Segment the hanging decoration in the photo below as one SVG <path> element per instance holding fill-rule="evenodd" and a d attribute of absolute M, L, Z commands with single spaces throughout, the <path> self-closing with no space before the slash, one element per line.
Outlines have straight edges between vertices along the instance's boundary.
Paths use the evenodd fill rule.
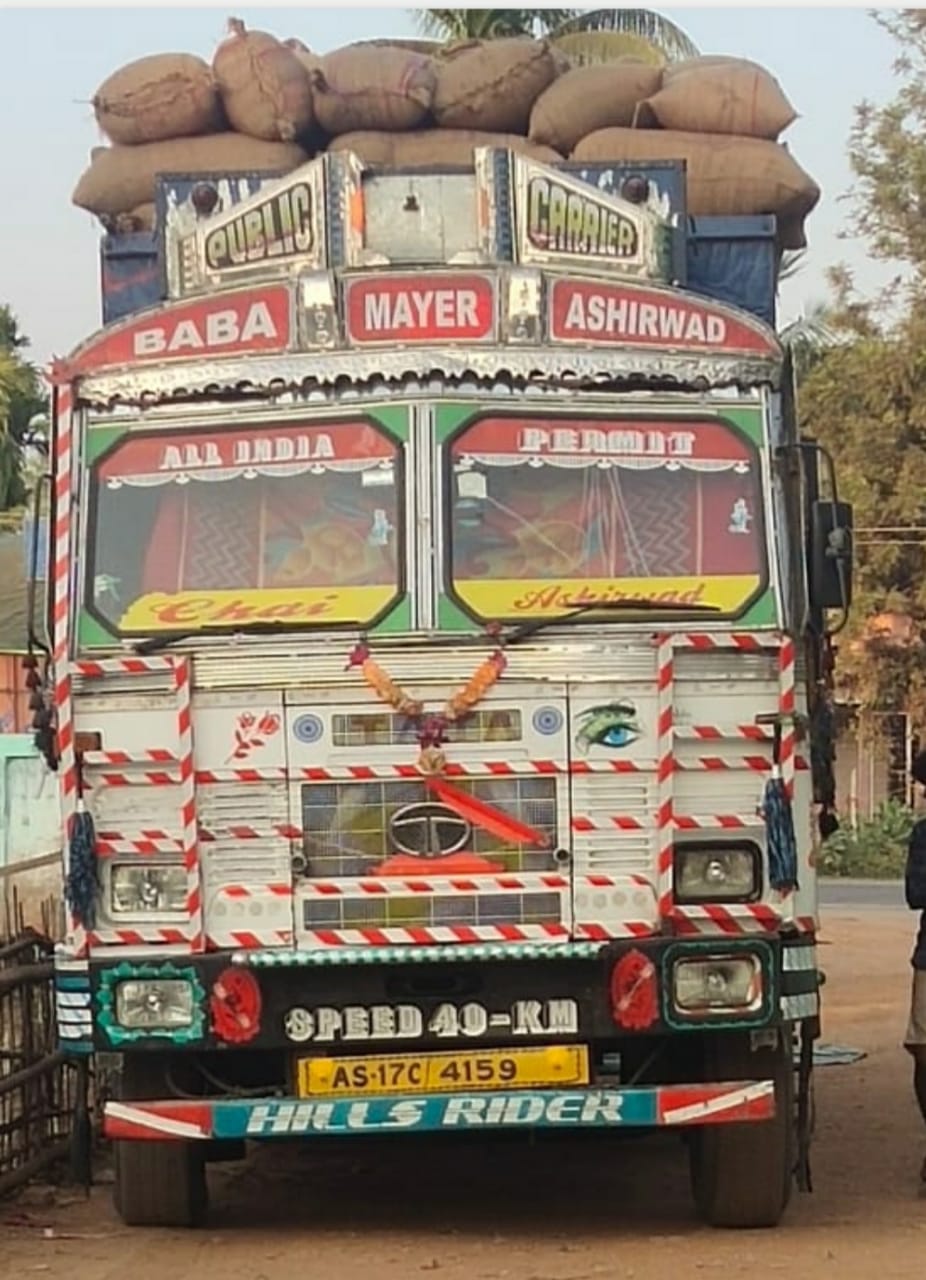
<path fill-rule="evenodd" d="M 761 809 L 766 825 L 770 888 L 784 894 L 793 893 L 798 887 L 798 856 L 791 801 L 786 785 L 776 765 L 767 783 Z"/>
<path fill-rule="evenodd" d="M 69 840 L 68 870 L 65 886 L 65 899 L 77 923 L 86 929 L 91 929 L 95 926 L 97 901 L 100 887 L 99 882 L 96 855 L 96 838 L 93 820 L 82 797 L 77 801 L 77 809 L 72 819 Z"/>
<path fill-rule="evenodd" d="M 97 904 L 100 891 L 99 871 L 96 854 L 96 835 L 93 817 L 86 807 L 84 796 L 83 757 L 79 752 L 76 757 L 76 810 L 71 819 L 68 840 L 68 864 L 64 892 L 65 900 L 76 922 L 84 928 L 90 930 L 95 926 Z"/>
<path fill-rule="evenodd" d="M 424 774 L 440 775 L 447 765 L 443 746 L 448 728 L 466 717 L 486 695 L 504 672 L 507 661 L 500 647 L 483 661 L 462 687 L 449 697 L 440 713 L 426 715 L 422 701 L 410 697 L 372 656 L 366 642 L 362 641 L 356 645 L 349 658 L 346 669 L 359 667 L 364 680 L 383 702 L 415 724 L 420 748 L 418 766 Z"/>

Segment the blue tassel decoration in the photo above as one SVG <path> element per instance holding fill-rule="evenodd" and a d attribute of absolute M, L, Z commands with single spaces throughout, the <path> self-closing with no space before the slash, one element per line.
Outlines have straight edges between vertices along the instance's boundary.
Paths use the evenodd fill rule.
<path fill-rule="evenodd" d="M 791 801 L 785 784 L 776 768 L 766 785 L 762 807 L 762 812 L 766 825 L 770 887 L 777 891 L 787 893 L 798 889 L 798 856 Z"/>
<path fill-rule="evenodd" d="M 73 823 L 69 845 L 69 865 L 65 894 L 68 905 L 76 920 L 87 930 L 95 926 L 97 897 L 100 889 L 97 869 L 95 828 L 91 814 L 86 811 L 83 800 L 79 800 Z"/>

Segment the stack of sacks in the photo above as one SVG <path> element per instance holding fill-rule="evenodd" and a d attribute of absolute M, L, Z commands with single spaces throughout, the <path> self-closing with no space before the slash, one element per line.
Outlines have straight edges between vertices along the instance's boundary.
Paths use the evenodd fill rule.
<path fill-rule="evenodd" d="M 599 121 L 571 146 L 570 158 L 581 161 L 682 160 L 686 161 L 688 212 L 693 215 L 735 215 L 776 214 L 779 225 L 779 244 L 785 248 L 802 248 L 806 243 L 802 224 L 819 199 L 820 189 L 777 140 L 797 115 L 775 78 L 753 62 L 727 57 L 700 57 L 671 65 L 662 71 L 660 86 L 637 103 L 631 121 Z M 549 92 L 563 91 L 565 80 L 587 74 L 580 70 L 571 73 Z"/>
<path fill-rule="evenodd" d="M 110 76 L 92 99 L 98 124 L 113 146 L 95 149 L 73 195 L 74 203 L 124 230 L 151 227 L 157 173 L 288 172 L 323 150 L 355 152 L 365 163 L 381 166 L 469 165 L 477 146 L 506 146 L 552 164 L 564 159 L 605 162 L 681 159 L 687 162 L 690 214 L 777 214 L 784 247 L 803 245 L 803 221 L 820 196 L 817 187 L 776 140 L 796 115 L 774 78 L 755 64 L 732 58 L 697 58 L 663 68 L 629 58 L 608 64 L 575 68 L 549 42 L 523 37 L 435 46 L 420 41 L 365 41 L 319 57 L 298 39 L 280 40 L 231 20 L 229 37 L 218 47 L 211 66 L 189 54 L 163 54 L 140 59 Z"/>
<path fill-rule="evenodd" d="M 310 154 L 299 142 L 314 126 L 313 94 L 307 71 L 296 53 L 267 33 L 246 30 L 240 22 L 232 20 L 230 36 L 218 47 L 211 67 L 197 57 L 184 54 L 153 55 L 128 64 L 105 81 L 94 96 L 93 105 L 99 127 L 114 145 L 94 150 L 72 196 L 73 203 L 125 228 L 129 222 L 138 230 L 153 226 L 156 177 L 158 173 L 287 172 L 303 164 Z"/>

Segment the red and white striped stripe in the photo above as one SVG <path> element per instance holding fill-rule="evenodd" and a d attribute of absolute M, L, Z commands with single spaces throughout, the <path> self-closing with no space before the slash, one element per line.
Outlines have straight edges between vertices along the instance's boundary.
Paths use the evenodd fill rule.
<path fill-rule="evenodd" d="M 194 951 L 201 951 L 204 946 L 202 903 L 198 849 L 191 704 L 191 675 L 189 658 L 175 658 L 173 671 L 177 708 L 177 724 L 179 751 L 181 796 L 180 801 L 184 864 L 187 874 L 187 910 L 191 945 Z"/>
<path fill-rule="evenodd" d="M 671 910 L 673 897 L 674 811 L 673 787 L 674 759 L 674 646 L 672 636 L 663 634 L 658 638 L 657 655 L 657 776 L 658 806 L 656 820 L 658 835 L 657 870 L 657 895 L 660 918 L 665 919 Z"/>
<path fill-rule="evenodd" d="M 218 841 L 241 840 L 245 841 L 256 840 L 272 840 L 276 839 L 301 840 L 305 834 L 303 828 L 287 823 L 278 823 L 263 827 L 241 824 L 219 828 L 205 828 L 200 826 L 198 831 L 200 843 L 213 843 Z"/>
<path fill-rule="evenodd" d="M 185 955 L 191 952 L 188 928 L 184 925 L 152 925 L 148 926 L 140 924 L 132 927 L 107 928 L 99 927 L 88 933 L 88 944 L 92 950 L 108 946 L 136 946 L 150 944 L 169 945 L 173 948 L 180 948 Z"/>
<path fill-rule="evenodd" d="M 107 1137 L 113 1139 L 147 1139 L 154 1138 L 181 1140 L 206 1140 L 212 1135 L 212 1109 L 208 1103 L 172 1102 L 168 1101 L 146 1104 L 128 1104 L 116 1101 L 107 1101 L 105 1108 L 105 1129 Z"/>
<path fill-rule="evenodd" d="M 252 783 L 281 780 L 319 782 L 398 780 L 417 780 L 428 775 L 414 763 L 386 764 L 370 765 L 344 765 L 332 766 L 213 769 L 199 769 L 196 774 L 198 784 L 234 782 Z M 567 774 L 570 770 L 567 761 L 543 760 L 524 761 L 514 765 L 507 761 L 491 761 L 449 762 L 444 770 L 445 777 L 515 777 L 526 774 L 553 775 Z"/>
<path fill-rule="evenodd" d="M 676 814 L 673 819 L 673 825 L 676 830 L 726 830 L 764 827 L 764 818 L 758 812 L 753 814 L 736 814 L 698 815 Z"/>
<path fill-rule="evenodd" d="M 568 891 L 573 887 L 569 877 L 562 875 L 538 873 L 537 874 L 509 875 L 490 874 L 473 877 L 452 876 L 442 877 L 438 875 L 407 878 L 389 877 L 366 879 L 309 880 L 300 886 L 300 895 L 309 898 L 354 897 L 374 896 L 379 897 L 449 894 L 475 895 L 514 892 Z M 625 887 L 627 883 L 603 876 L 581 878 L 595 887 Z"/>
<path fill-rule="evenodd" d="M 210 923 L 206 946 L 206 950 L 259 950 L 271 948 L 289 947 L 293 945 L 294 935 L 292 930 L 247 930 L 219 929 Z"/>
<path fill-rule="evenodd" d="M 788 795 L 793 797 L 795 764 L 796 727 L 794 719 L 796 707 L 795 690 L 795 644 L 788 636 L 782 636 L 779 651 L 779 715 L 781 719 L 780 761 L 781 773 Z"/>
<path fill-rule="evenodd" d="M 108 771 L 95 773 L 92 779 L 87 780 L 86 787 L 88 791 L 104 786 L 113 788 L 136 787 L 176 787 L 180 782 L 180 767 L 171 771 L 151 771 L 126 773 Z"/>
<path fill-rule="evenodd" d="M 288 898 L 293 896 L 294 891 L 291 882 L 266 882 L 259 884 L 231 884 L 223 885 L 217 892 L 216 897 L 226 897 L 236 900 L 246 900 L 259 898 L 266 895 L 277 898 Z"/>
<path fill-rule="evenodd" d="M 300 942 L 309 949 L 350 946 L 387 946 L 409 944 L 427 945 L 436 944 L 492 942 L 565 942 L 570 940 L 572 931 L 566 924 L 552 923 L 540 924 L 456 925 L 367 927 L 350 929 L 312 929 L 300 935 Z"/>
<path fill-rule="evenodd" d="M 174 752 L 159 748 L 152 748 L 147 750 L 132 752 L 113 750 L 92 751 L 83 753 L 83 760 L 86 765 L 93 767 L 161 764 L 179 766 L 181 760 Z"/>
<path fill-rule="evenodd" d="M 163 854 L 179 854 L 183 852 L 183 842 L 178 839 L 147 839 L 141 836 L 127 839 L 109 839 L 97 836 L 96 851 L 98 857 L 112 857 L 126 855 L 148 856 Z"/>
<path fill-rule="evenodd" d="M 677 726 L 675 733 L 676 740 L 715 741 L 725 739 L 741 738 L 758 742 L 771 742 L 773 735 L 772 730 L 765 725 L 745 724 L 727 725 L 716 724 L 710 725 Z"/>
<path fill-rule="evenodd" d="M 650 829 L 652 824 L 645 820 L 630 815 L 620 814 L 609 815 L 602 817 L 595 817 L 585 814 L 574 814 L 570 821 L 571 830 L 578 834 L 585 834 L 596 831 L 642 831 Z"/>
<path fill-rule="evenodd" d="M 671 917 L 675 932 L 682 935 L 718 934 L 731 935 L 761 932 L 775 932 L 781 923 L 781 913 L 775 908 L 765 904 L 738 904 L 724 905 L 705 904 L 701 905 L 674 906 Z"/>
<path fill-rule="evenodd" d="M 612 939 L 629 937 L 642 938 L 653 936 L 658 932 L 658 925 L 652 921 L 623 920 L 618 922 L 612 921 L 607 924 L 575 922 L 571 931 L 572 936 L 578 940 L 607 942 Z"/>
<path fill-rule="evenodd" d="M 64 874 L 68 875 L 70 843 L 76 814 L 77 776 L 74 735 L 72 691 L 69 667 L 69 617 L 72 569 L 71 542 L 71 501 L 75 470 L 73 461 L 74 415 L 73 393 L 69 385 L 54 388 L 54 448 L 55 458 L 53 554 L 52 580 L 53 610 L 54 693 L 57 724 L 57 742 L 64 842 Z M 86 930 L 69 910 L 68 915 L 68 938 L 73 953 L 80 958 L 86 955 L 88 943 Z"/>
<path fill-rule="evenodd" d="M 139 675 L 151 673 L 165 674 L 176 668 L 177 659 L 172 655 L 155 655 L 153 656 L 129 656 L 106 659 L 87 660 L 83 659 L 77 660 L 73 663 L 73 671 L 82 677 L 92 679 L 102 678 L 107 674 L 120 674 Z"/>
<path fill-rule="evenodd" d="M 776 647 L 780 639 L 775 633 L 721 632 L 711 633 L 676 633 L 671 637 L 674 648 L 689 648 L 695 650 L 733 649 L 745 652 L 756 652 Z"/>

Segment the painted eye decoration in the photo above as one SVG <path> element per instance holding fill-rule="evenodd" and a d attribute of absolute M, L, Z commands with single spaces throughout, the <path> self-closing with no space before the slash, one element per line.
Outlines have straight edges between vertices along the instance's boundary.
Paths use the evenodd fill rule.
<path fill-rule="evenodd" d="M 592 746 L 600 746 L 610 750 L 619 750 L 628 746 L 638 739 L 642 731 L 636 719 L 637 713 L 635 705 L 629 702 L 617 702 L 589 708 L 579 715 L 580 727 L 576 737 L 576 746 L 581 754 L 587 754 Z"/>

